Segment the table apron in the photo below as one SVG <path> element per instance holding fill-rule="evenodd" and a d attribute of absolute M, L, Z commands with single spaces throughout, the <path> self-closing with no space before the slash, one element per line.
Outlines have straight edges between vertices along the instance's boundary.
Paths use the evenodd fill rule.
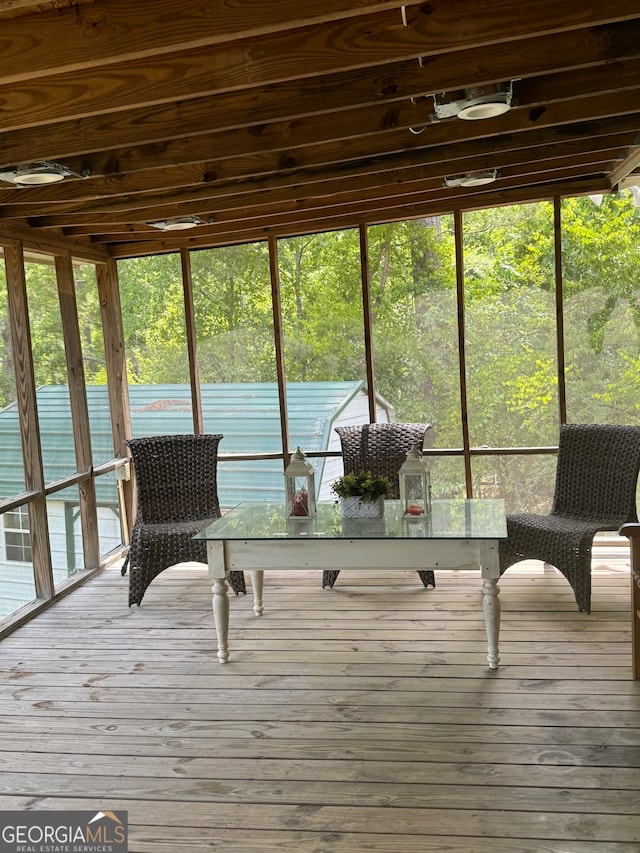
<path fill-rule="evenodd" d="M 498 541 L 473 539 L 425 540 L 344 539 L 336 540 L 309 539 L 304 541 L 283 538 L 264 540 L 208 540 L 209 577 L 225 577 L 225 571 L 240 570 L 290 570 L 323 569 L 376 570 L 437 569 L 481 571 L 484 578 L 498 578 Z"/>

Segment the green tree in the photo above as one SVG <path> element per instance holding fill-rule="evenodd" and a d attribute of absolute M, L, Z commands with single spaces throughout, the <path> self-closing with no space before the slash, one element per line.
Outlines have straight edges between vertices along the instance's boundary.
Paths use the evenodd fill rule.
<path fill-rule="evenodd" d="M 181 263 L 179 255 L 174 254 L 132 259 L 120 262 L 118 269 L 129 383 L 149 383 L 188 382 L 188 362 L 186 356 L 186 344 Z"/>
<path fill-rule="evenodd" d="M 268 248 L 265 242 L 193 252 L 191 260 L 200 372 L 202 382 L 242 382 L 275 381 L 275 370 L 273 325 Z"/>

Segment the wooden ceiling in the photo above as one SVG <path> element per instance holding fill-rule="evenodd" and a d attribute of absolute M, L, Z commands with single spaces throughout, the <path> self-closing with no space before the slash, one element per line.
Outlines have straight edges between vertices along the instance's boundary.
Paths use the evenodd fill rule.
<path fill-rule="evenodd" d="M 53 160 L 77 174 L 54 185 L 24 188 L 0 179 L 0 228 L 69 236 L 76 242 L 105 245 L 115 258 L 183 247 L 217 245 L 407 218 L 554 196 L 606 192 L 640 179 L 640 4 L 637 0 L 433 0 L 427 3 L 392 0 L 60 0 L 0 0 L 0 172 L 21 164 Z M 468 122 L 453 116 L 433 123 L 434 93 L 443 99 L 459 97 L 462 90 L 513 81 L 514 107 L 499 117 Z M 444 177 L 485 169 L 499 170 L 494 184 L 469 188 L 443 186 Z M 197 215 L 206 222 L 189 231 L 162 232 L 147 223 L 187 215 Z"/>

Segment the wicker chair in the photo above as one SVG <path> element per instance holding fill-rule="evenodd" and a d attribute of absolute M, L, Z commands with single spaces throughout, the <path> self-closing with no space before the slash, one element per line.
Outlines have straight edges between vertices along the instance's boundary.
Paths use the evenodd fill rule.
<path fill-rule="evenodd" d="M 526 559 L 536 559 L 552 565 L 564 575 L 573 588 L 578 608 L 589 614 L 591 602 L 591 563 L 593 538 L 598 531 L 617 531 L 625 522 L 636 522 L 636 491 L 640 462 L 640 427 L 630 426 L 587 424 L 561 425 L 554 498 L 550 515 L 520 514 L 506 516 L 508 537 L 500 546 L 500 574 L 513 564 Z"/>
<path fill-rule="evenodd" d="M 344 473 L 354 473 L 360 471 L 370 471 L 375 474 L 388 477 L 392 485 L 392 498 L 399 499 L 399 470 L 406 458 L 407 453 L 415 444 L 422 450 L 427 432 L 431 428 L 431 424 L 404 423 L 382 423 L 378 424 L 355 425 L 335 428 L 341 439 Z M 339 574 L 339 570 L 324 570 L 322 580 L 322 586 L 332 588 Z M 435 587 L 435 577 L 432 569 L 417 572 L 425 588 L 430 584 Z"/>
<path fill-rule="evenodd" d="M 184 561 L 207 563 L 207 547 L 205 541 L 194 541 L 192 537 L 209 523 L 220 516 L 217 488 L 217 460 L 218 446 L 223 435 L 168 435 L 133 439 L 126 442 L 131 451 L 136 479 L 137 495 L 137 514 L 131 538 L 129 553 L 122 570 L 124 576 L 129 565 L 129 605 L 140 604 L 148 586 L 163 570 Z M 246 591 L 243 572 L 229 572 L 229 582 L 236 593 Z"/>

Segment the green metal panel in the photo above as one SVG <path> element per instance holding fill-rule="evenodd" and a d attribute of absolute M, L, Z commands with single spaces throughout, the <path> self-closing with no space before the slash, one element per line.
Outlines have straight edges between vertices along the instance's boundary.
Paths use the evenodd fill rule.
<path fill-rule="evenodd" d="M 251 453 L 282 452 L 278 392 L 276 383 L 225 384 L 204 384 L 201 389 L 205 431 L 223 434 L 220 453 Z M 334 422 L 357 396 L 364 393 L 364 382 L 312 382 L 288 384 L 287 401 L 292 446 L 299 446 L 306 452 L 326 450 Z M 187 385 L 129 385 L 133 436 L 190 433 L 193 429 L 190 391 Z M 38 388 L 37 398 L 42 437 L 42 449 L 47 481 L 51 482 L 70 474 L 76 470 L 68 390 L 65 385 Z M 247 499 L 281 500 L 284 496 L 281 460 L 259 462 L 221 462 L 219 466 L 219 492 L 221 504 L 226 507 Z M 23 489 L 22 459 L 17 408 L 12 404 L 0 412 L 0 497 L 11 497 Z M 97 463 L 113 457 L 107 387 L 87 386 L 93 457 Z M 101 477 L 96 482 L 98 503 L 113 501 L 113 487 L 101 487 Z M 315 465 L 321 481 L 323 463 L 318 461 Z M 61 492 L 58 499 L 64 499 L 65 493 Z M 77 490 L 74 486 L 73 494 L 77 499 Z"/>

